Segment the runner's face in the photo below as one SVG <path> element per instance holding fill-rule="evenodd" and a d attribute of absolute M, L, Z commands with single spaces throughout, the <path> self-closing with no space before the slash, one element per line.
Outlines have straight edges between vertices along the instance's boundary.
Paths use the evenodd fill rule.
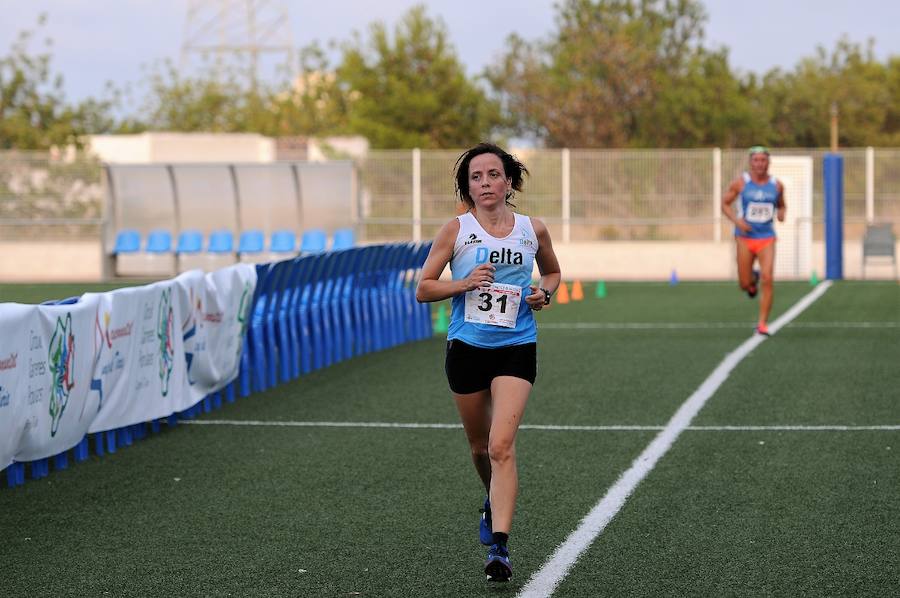
<path fill-rule="evenodd" d="M 469 165 L 469 195 L 477 205 L 488 205 L 506 201 L 506 194 L 510 188 L 511 182 L 505 175 L 501 159 L 493 153 L 484 153 L 473 158 Z"/>
<path fill-rule="evenodd" d="M 755 153 L 750 156 L 750 165 L 751 173 L 760 177 L 766 175 L 769 167 L 769 155 L 761 152 Z"/>

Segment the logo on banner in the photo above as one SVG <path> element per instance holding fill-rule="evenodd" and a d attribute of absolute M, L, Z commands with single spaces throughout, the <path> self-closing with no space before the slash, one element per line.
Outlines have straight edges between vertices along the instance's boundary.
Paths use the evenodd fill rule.
<path fill-rule="evenodd" d="M 103 323 L 100 322 L 100 312 L 99 308 L 95 315 L 94 338 L 94 349 L 95 353 L 93 373 L 99 377 L 91 379 L 90 390 L 96 390 L 99 396 L 98 411 L 103 407 L 103 378 L 115 370 L 120 370 L 124 368 L 124 360 L 116 350 L 111 356 L 108 363 L 100 365 L 104 355 L 104 348 L 112 350 L 114 340 L 132 335 L 133 329 L 133 322 L 128 322 L 122 326 L 115 328 L 110 328 L 111 312 L 103 312 Z"/>
<path fill-rule="evenodd" d="M 67 404 L 70 393 L 75 384 L 74 376 L 75 339 L 72 329 L 72 323 L 71 312 L 64 318 L 58 316 L 55 328 L 49 343 L 48 359 L 52 380 L 50 395 L 49 413 L 51 417 L 51 436 L 55 436 L 63 413 Z"/>
<path fill-rule="evenodd" d="M 0 359 L 0 371 L 5 370 L 12 369 L 16 368 L 16 365 L 18 353 L 10 353 L 8 357 L 4 359 Z"/>
<path fill-rule="evenodd" d="M 237 321 L 240 325 L 240 329 L 238 334 L 237 351 L 237 355 L 240 356 L 242 352 L 242 346 L 249 320 L 249 312 L 251 300 L 250 286 L 250 282 L 245 282 L 236 317 Z"/>
<path fill-rule="evenodd" d="M 169 383 L 174 364 L 174 314 L 171 302 L 171 289 L 167 289 L 162 292 L 158 311 L 157 336 L 159 343 L 160 356 L 159 361 L 159 375 L 161 383 L 161 393 L 163 397 L 167 396 L 169 389 Z"/>
<path fill-rule="evenodd" d="M 193 307 L 193 302 L 194 290 L 190 287 L 189 303 L 190 307 L 187 316 L 181 327 L 185 354 L 187 375 L 188 382 L 191 386 L 195 383 L 192 376 L 192 364 L 194 356 L 195 343 L 188 341 L 195 336 L 197 332 L 197 328 L 196 319 Z M 196 302 L 196 312 L 202 311 L 202 301 L 198 298 Z"/>
<path fill-rule="evenodd" d="M 0 408 L 4 408 L 10 405 L 10 392 L 6 390 L 3 386 L 0 386 Z"/>

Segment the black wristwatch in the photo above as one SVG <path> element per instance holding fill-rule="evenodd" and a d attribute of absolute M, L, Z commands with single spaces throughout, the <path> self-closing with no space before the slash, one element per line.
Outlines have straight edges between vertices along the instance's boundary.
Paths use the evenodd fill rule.
<path fill-rule="evenodd" d="M 550 291 L 544 288 L 540 288 L 540 289 L 545 295 L 544 305 L 549 305 L 551 302 L 551 297 L 552 295 Z"/>

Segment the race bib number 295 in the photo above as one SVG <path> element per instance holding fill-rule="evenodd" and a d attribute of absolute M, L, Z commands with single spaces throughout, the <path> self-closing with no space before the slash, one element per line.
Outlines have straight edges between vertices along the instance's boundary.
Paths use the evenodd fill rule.
<path fill-rule="evenodd" d="M 765 223 L 770 221 L 773 219 L 774 211 L 774 207 L 771 203 L 754 202 L 750 202 L 747 207 L 745 218 L 746 222 L 757 223 Z"/>
<path fill-rule="evenodd" d="M 467 292 L 465 299 L 465 321 L 469 322 L 493 325 L 509 328 L 515 327 L 518 312 L 521 299 L 522 290 L 520 286 L 495 283 L 488 287 L 480 288 Z"/>

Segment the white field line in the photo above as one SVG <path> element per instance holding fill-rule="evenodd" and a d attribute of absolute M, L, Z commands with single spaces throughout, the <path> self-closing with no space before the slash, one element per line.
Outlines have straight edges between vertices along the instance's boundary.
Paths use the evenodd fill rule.
<path fill-rule="evenodd" d="M 691 421 L 737 365 L 767 338 L 754 334 L 726 357 L 692 395 L 679 408 L 665 427 L 582 520 L 574 532 L 560 544 L 547 562 L 535 572 L 521 591 L 519 597 L 549 597 L 580 556 L 592 543 L 624 505 L 625 501 L 671 447 L 682 432 L 690 426 Z M 821 296 L 831 286 L 828 280 L 817 286 L 770 325 L 770 333 L 775 334 Z"/>
<path fill-rule="evenodd" d="M 675 330 L 688 329 L 743 329 L 752 330 L 756 322 L 697 322 L 693 323 L 651 322 L 604 323 L 594 322 L 585 322 L 583 323 L 540 323 L 540 329 L 559 330 L 591 330 L 595 329 L 608 330 L 662 330 L 671 329 Z M 832 329 L 856 328 L 866 329 L 900 328 L 900 322 L 892 322 L 800 322 L 791 324 L 791 328 Z"/>
<path fill-rule="evenodd" d="M 462 424 L 379 422 L 340 422 L 318 421 L 274 421 L 252 420 L 182 420 L 178 423 L 193 425 L 251 427 L 294 427 L 317 428 L 369 428 L 420 429 L 462 429 Z M 867 425 L 859 426 L 837 425 L 754 425 L 736 426 L 724 425 L 722 426 L 689 426 L 684 430 L 691 431 L 900 431 L 900 425 Z M 543 424 L 523 424 L 518 428 L 545 431 L 663 431 L 665 426 L 629 425 L 565 425 Z"/>

